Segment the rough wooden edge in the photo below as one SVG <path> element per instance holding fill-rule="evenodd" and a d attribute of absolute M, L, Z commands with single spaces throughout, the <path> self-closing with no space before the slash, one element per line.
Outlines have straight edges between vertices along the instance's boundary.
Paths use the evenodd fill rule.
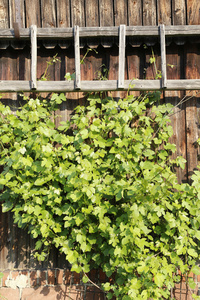
<path fill-rule="evenodd" d="M 31 88 L 33 89 L 37 89 L 37 27 L 36 25 L 32 25 L 30 29 L 31 39 Z"/>
<path fill-rule="evenodd" d="M 114 91 L 123 90 L 118 88 L 118 80 L 109 80 L 105 81 L 82 81 L 81 90 L 76 89 L 74 85 L 74 81 L 37 81 L 37 88 L 36 92 L 80 92 L 78 91 L 84 92 L 107 91 Z M 145 91 L 162 90 L 162 85 L 161 80 L 124 80 L 124 90 L 137 91 Z M 13 80 L 7 80 L 3 81 L 0 81 L 0 92 L 31 92 L 31 81 Z M 200 90 L 200 79 L 184 79 L 182 80 L 168 80 L 166 90 Z"/>
<path fill-rule="evenodd" d="M 160 26 L 160 39 L 161 55 L 161 67 L 162 81 L 161 79 L 162 83 L 162 88 L 166 88 L 167 86 L 167 79 L 166 62 L 166 53 L 165 36 L 165 26 L 166 25 L 162 24 Z"/>
<path fill-rule="evenodd" d="M 119 28 L 119 62 L 118 79 L 118 87 L 119 89 L 124 88 L 125 72 L 125 56 L 126 38 L 126 25 L 120 25 Z"/>
<path fill-rule="evenodd" d="M 38 28 L 37 35 L 38 39 L 68 39 L 73 38 L 74 35 L 73 28 Z M 105 37 L 118 36 L 118 27 L 113 26 L 111 27 L 79 27 L 79 37 Z M 178 25 L 176 26 L 165 26 L 165 35 L 168 36 L 180 37 L 183 36 L 196 36 L 200 35 L 200 25 Z M 159 26 L 126 26 L 126 36 L 144 36 L 146 37 L 155 36 L 159 37 Z M 15 39 L 14 29 L 0 29 L 0 39 Z M 29 29 L 25 28 L 20 28 L 20 39 L 29 39 Z"/>
<path fill-rule="evenodd" d="M 79 26 L 75 25 L 77 26 L 74 26 L 74 43 L 75 59 L 75 89 L 80 89 L 81 87 L 81 81 L 80 64 L 80 48 L 79 31 Z"/>

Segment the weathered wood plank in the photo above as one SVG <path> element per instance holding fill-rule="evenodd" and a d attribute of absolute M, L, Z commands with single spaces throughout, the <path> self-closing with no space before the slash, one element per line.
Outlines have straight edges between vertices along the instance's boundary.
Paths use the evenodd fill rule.
<path fill-rule="evenodd" d="M 166 88 L 167 84 L 167 80 L 166 65 L 166 53 L 165 36 L 165 27 L 162 23 L 162 25 L 160 25 L 160 39 L 161 55 L 161 66 L 162 80 L 161 78 L 162 84 L 162 88 Z"/>
<path fill-rule="evenodd" d="M 70 4 L 70 0 L 64 0 L 66 1 L 61 0 L 57 0 L 56 4 L 57 10 L 56 9 L 57 15 L 57 26 L 63 28 L 67 27 L 71 27 L 71 19 Z"/>
<path fill-rule="evenodd" d="M 47 28 L 57 27 L 56 20 L 56 5 L 55 0 L 41 0 L 41 21 L 42 27 Z M 53 49 L 56 45 L 58 43 L 50 42 L 43 42 L 43 45 L 48 49 Z"/>
<path fill-rule="evenodd" d="M 73 0 L 71 3 L 71 26 L 73 26 L 77 25 L 81 27 L 85 27 L 86 24 L 85 15 L 84 0 Z"/>
<path fill-rule="evenodd" d="M 27 0 L 25 1 L 26 19 L 26 27 L 28 27 L 28 28 L 32 25 L 37 25 L 37 27 L 41 27 L 42 24 L 41 23 L 40 5 L 40 1 L 38 0 Z"/>
<path fill-rule="evenodd" d="M 144 26 L 151 25 L 155 25 L 157 24 L 157 20 L 156 15 L 157 15 L 156 10 L 156 0 L 143 0 L 143 24 Z"/>
<path fill-rule="evenodd" d="M 37 89 L 37 27 L 36 25 L 32 25 L 31 28 L 31 85 L 32 89 Z"/>
<path fill-rule="evenodd" d="M 0 0 L 0 29 L 10 28 L 9 27 L 9 23 L 8 6 L 8 1 L 6 0 Z M 9 42 L 7 41 L 1 41 L 0 45 L 0 49 L 5 49 L 9 46 Z"/>
<path fill-rule="evenodd" d="M 177 155 L 183 156 L 186 160 L 186 144 L 185 121 L 185 103 L 181 104 L 182 105 L 177 106 L 185 93 L 178 91 L 172 91 L 164 90 L 164 98 L 166 103 L 170 103 L 175 107 L 171 116 L 171 124 L 173 128 L 173 134 L 171 138 L 170 137 L 170 142 L 176 144 L 177 148 L 177 152 L 172 155 L 174 159 Z M 173 86 L 173 82 L 182 77 L 181 70 L 181 63 L 183 63 L 183 51 L 181 54 L 181 47 L 173 44 L 168 47 L 167 53 L 167 86 Z M 187 172 L 186 167 L 183 171 L 180 167 L 177 170 L 178 182 L 187 181 Z"/>
<path fill-rule="evenodd" d="M 197 97 L 195 96 L 195 92 L 193 92 L 194 96 L 190 100 L 186 102 L 186 122 L 187 144 L 187 158 L 188 174 L 189 178 L 190 178 L 194 170 L 197 166 L 198 162 L 198 148 L 196 143 L 198 138 L 198 124 L 199 122 L 197 112 Z M 199 68 L 198 68 L 200 60 L 198 56 L 199 56 L 199 52 L 197 48 L 197 45 L 193 44 L 195 45 L 190 45 L 189 49 L 185 47 L 186 65 L 185 75 L 187 79 L 199 78 L 200 76 Z"/>
<path fill-rule="evenodd" d="M 120 26 L 120 24 L 123 24 L 128 25 L 127 20 L 128 22 L 127 7 L 127 1 L 125 0 L 119 0 L 121 1 L 114 0 L 114 25 L 116 26 Z"/>
<path fill-rule="evenodd" d="M 62 1 L 64 0 L 57 0 L 56 4 L 57 10 L 56 9 L 57 17 L 57 26 L 61 28 L 67 28 L 71 27 L 71 15 L 70 4 L 70 0 Z M 58 42 L 59 46 L 63 49 L 67 48 L 71 45 L 71 41 L 63 40 Z"/>
<path fill-rule="evenodd" d="M 24 1 L 22 0 L 9 0 L 9 9 L 10 27 L 13 28 L 16 22 L 20 29 L 25 27 L 25 12 Z M 11 46 L 15 49 L 23 49 L 25 45 L 25 43 L 24 42 L 20 40 L 15 40 L 17 41 L 11 42 Z"/>
<path fill-rule="evenodd" d="M 113 0 L 99 0 L 99 4 L 100 18 L 100 27 L 110 26 L 114 26 L 114 17 L 113 4 Z"/>
<path fill-rule="evenodd" d="M 167 0 L 157 0 L 157 14 L 158 24 L 172 25 L 172 18 L 171 5 L 171 1 Z"/>
<path fill-rule="evenodd" d="M 75 89 L 80 89 L 81 87 L 81 81 L 80 64 L 80 47 L 79 30 L 79 26 L 74 26 L 74 43 L 75 59 Z"/>
<path fill-rule="evenodd" d="M 69 39 L 73 38 L 73 28 L 38 28 L 38 39 L 44 40 L 53 39 Z M 80 37 L 112 37 L 110 36 L 117 37 L 118 35 L 118 27 L 88 27 L 86 28 L 80 27 L 79 31 L 80 33 Z M 165 35 L 168 36 L 178 37 L 189 36 L 196 36 L 200 35 L 200 25 L 187 25 L 183 26 L 165 26 Z M 148 37 L 159 36 L 159 26 L 126 26 L 126 35 L 134 37 L 136 36 L 143 37 Z M 0 39 L 7 39 L 11 40 L 15 39 L 14 34 L 14 29 L 0 29 Z M 20 39 L 26 40 L 30 38 L 29 29 L 21 28 L 20 31 Z"/>
<path fill-rule="evenodd" d="M 172 24 L 175 25 L 185 25 L 186 23 L 186 9 L 185 0 L 172 0 Z"/>
<path fill-rule="evenodd" d="M 118 88 L 124 88 L 125 72 L 125 56 L 126 38 L 126 25 L 120 25 L 119 30 L 119 62 L 118 79 Z"/>
<path fill-rule="evenodd" d="M 187 24 L 190 25 L 199 25 L 200 23 L 200 1 L 198 0 L 187 0 Z"/>
<path fill-rule="evenodd" d="M 135 26 L 142 25 L 142 4 L 141 0 L 137 0 L 133 1 L 132 0 L 128 0 L 128 25 L 131 26 Z"/>
<path fill-rule="evenodd" d="M 37 88 L 36 92 L 76 92 L 77 90 L 74 85 L 74 81 L 68 81 L 70 82 L 62 81 L 37 81 Z M 131 91 L 147 91 L 160 90 L 162 89 L 161 80 L 158 79 L 154 80 L 149 79 L 145 80 L 124 80 L 124 91 L 130 90 Z M 92 81 L 82 80 L 80 92 L 99 91 L 99 90 L 106 91 L 122 91 L 118 87 L 118 80 Z M 0 80 L 0 92 L 31 92 L 31 81 L 23 80 Z M 167 85 L 166 90 L 200 90 L 200 79 L 188 79 L 173 80 L 167 79 Z"/>
<path fill-rule="evenodd" d="M 99 15 L 98 0 L 85 0 L 85 8 L 86 22 L 86 26 L 89 27 L 96 27 L 100 26 L 99 21 Z"/>

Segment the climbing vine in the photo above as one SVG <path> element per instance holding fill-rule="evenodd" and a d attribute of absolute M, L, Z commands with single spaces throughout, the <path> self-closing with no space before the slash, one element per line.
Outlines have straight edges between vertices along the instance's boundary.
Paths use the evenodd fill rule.
<path fill-rule="evenodd" d="M 132 95 L 116 102 L 111 97 L 101 98 L 101 94 L 90 94 L 87 99 L 87 106 L 77 106 L 70 121 L 62 122 L 58 128 L 55 127 L 54 112 L 60 103 L 67 100 L 63 94 L 53 94 L 50 101 L 38 98 L 29 100 L 13 114 L 8 106 L 0 104 L 0 165 L 3 170 L 0 176 L 0 198 L 4 212 L 12 211 L 15 223 L 22 228 L 27 228 L 33 239 L 37 239 L 35 256 L 40 260 L 45 260 L 48 256 L 49 250 L 53 245 L 66 255 L 66 259 L 72 264 L 72 271 L 84 273 L 83 281 L 87 281 L 87 273 L 93 268 L 101 268 L 111 280 L 101 286 L 110 300 L 113 295 L 118 299 L 128 300 L 135 299 L 170 299 L 170 290 L 179 279 L 177 269 L 186 275 L 191 271 L 196 274 L 200 274 L 200 269 L 194 264 L 200 255 L 200 218 L 199 214 L 200 204 L 199 197 L 200 176 L 197 170 L 193 176 L 194 184 L 178 184 L 174 166 L 184 168 L 186 162 L 181 156 L 172 161 L 171 156 L 176 150 L 176 146 L 168 141 L 173 132 L 168 115 L 173 109 L 170 104 L 157 105 L 158 92 L 136 98 Z M 187 279 L 192 289 L 194 285 L 193 279 Z"/>

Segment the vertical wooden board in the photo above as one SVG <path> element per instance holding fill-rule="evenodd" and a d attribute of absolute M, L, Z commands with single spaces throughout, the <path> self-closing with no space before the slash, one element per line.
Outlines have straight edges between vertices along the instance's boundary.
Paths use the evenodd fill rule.
<path fill-rule="evenodd" d="M 110 26 L 114 26 L 114 17 L 113 4 L 113 0 L 99 0 L 99 7 L 100 23 L 100 27 Z"/>
<path fill-rule="evenodd" d="M 10 28 L 14 28 L 14 23 L 17 22 L 18 22 L 19 26 L 19 28 L 24 28 L 25 26 L 25 10 L 24 1 L 22 0 L 8 0 L 9 2 L 9 12 Z M 26 43 L 23 41 L 18 40 L 10 42 L 11 46 L 15 49 L 23 49 Z M 18 6 L 19 3 L 19 8 Z"/>
<path fill-rule="evenodd" d="M 172 24 L 175 25 L 185 25 L 186 23 L 186 9 L 185 0 L 172 0 Z"/>
<path fill-rule="evenodd" d="M 198 160 L 198 152 L 199 150 L 196 143 L 200 133 L 199 130 L 199 125 L 200 121 L 199 120 L 200 110 L 198 106 L 199 101 L 200 97 L 195 95 L 198 91 L 193 91 L 194 97 L 190 99 L 190 100 L 186 102 L 186 123 L 187 145 L 187 151 L 188 169 L 188 173 L 189 177 L 197 166 Z M 199 69 L 200 61 L 200 55 L 199 48 L 197 44 L 185 44 L 185 64 L 186 68 L 185 71 L 185 75 L 187 79 L 191 79 L 200 78 L 200 73 Z M 194 0 L 192 1 L 187 1 L 187 8 L 188 24 L 193 25 L 200 24 L 199 15 L 199 1 Z"/>
<path fill-rule="evenodd" d="M 8 1 L 6 0 L 0 0 L 0 29 L 10 28 L 9 27 L 9 20 L 8 9 L 9 11 Z M 8 47 L 9 43 L 8 41 L 1 41 L 0 44 L 0 49 L 6 49 Z"/>
<path fill-rule="evenodd" d="M 128 25 L 131 26 L 137 26 L 142 25 L 142 2 L 141 0 L 137 0 L 133 1 L 134 0 L 128 0 Z"/>
<path fill-rule="evenodd" d="M 129 45 L 127 47 L 127 77 L 129 80 L 140 79 L 140 63 L 142 50 L 141 47 L 134 47 L 134 48 Z M 135 96 L 139 96 L 141 92 L 137 91 L 131 91 L 128 93 L 135 95 Z"/>
<path fill-rule="evenodd" d="M 46 27 L 44 28 L 51 27 L 56 27 L 56 14 L 55 10 L 56 8 L 55 4 L 55 0 L 41 0 L 41 11 L 42 23 L 42 27 Z"/>
<path fill-rule="evenodd" d="M 71 27 L 71 19 L 70 4 L 70 0 L 64 0 L 66 1 L 61 0 L 57 0 L 56 5 L 57 11 L 56 9 L 57 15 L 57 26 L 60 27 Z"/>
<path fill-rule="evenodd" d="M 113 0 L 99 0 L 99 13 L 100 23 L 100 27 L 113 26 L 114 26 L 114 15 L 113 4 Z M 103 38 L 101 39 L 101 43 L 105 48 L 110 47 L 111 47 L 113 43 L 113 39 L 109 38 Z"/>
<path fill-rule="evenodd" d="M 1 239 L 0 248 L 0 269 L 2 270 L 6 270 L 8 267 L 7 263 L 8 251 L 9 253 L 8 244 L 8 213 L 2 213 L 2 207 L 0 207 L 0 241 Z"/>
<path fill-rule="evenodd" d="M 199 25 L 200 23 L 200 1 L 198 0 L 187 0 L 187 24 L 190 25 Z"/>
<path fill-rule="evenodd" d="M 185 105 L 184 103 L 176 107 L 175 107 L 171 113 L 171 124 L 173 128 L 173 134 L 171 138 L 170 137 L 170 142 L 176 144 L 177 152 L 171 156 L 174 158 L 177 156 L 183 156 L 186 160 L 186 144 L 185 121 Z M 181 51 L 181 47 L 173 44 L 167 49 L 167 58 L 166 56 L 167 64 L 167 79 L 179 79 L 182 77 L 181 70 L 181 66 L 183 62 L 183 52 Z M 174 107 L 180 102 L 183 97 L 184 93 L 179 91 L 165 91 L 164 94 L 166 103 L 171 103 Z M 187 182 L 187 169 L 182 170 L 180 167 L 177 171 L 178 181 L 181 182 Z"/>
<path fill-rule="evenodd" d="M 128 25 L 127 20 L 128 22 L 127 9 L 127 0 L 114 0 L 114 25 L 117 26 L 118 26 L 122 24 Z"/>
<path fill-rule="evenodd" d="M 148 25 L 154 26 L 152 25 L 157 25 L 157 19 L 156 4 L 156 0 L 143 0 L 143 25 L 146 26 L 150 26 Z"/>
<path fill-rule="evenodd" d="M 70 4 L 70 0 L 64 0 L 66 1 L 61 0 L 57 0 L 56 4 L 57 22 L 57 26 L 60 27 L 66 28 L 67 27 L 71 27 L 71 15 Z M 67 40 L 59 40 L 58 43 L 60 47 L 64 49 L 69 47 L 71 45 L 71 41 Z"/>
<path fill-rule="evenodd" d="M 99 7 L 98 0 L 85 0 L 85 5 L 86 23 L 86 27 L 94 27 L 92 26 L 98 27 L 100 26 L 99 21 Z"/>
<path fill-rule="evenodd" d="M 198 153 L 197 140 L 199 135 L 198 128 L 199 121 L 198 118 L 197 103 L 199 99 L 196 95 L 196 91 L 192 91 L 188 94 L 195 96 L 189 99 L 186 103 L 186 123 L 187 145 L 187 157 L 188 173 L 189 179 L 192 174 L 194 170 L 197 166 L 198 160 Z M 199 56 L 200 54 L 196 44 L 185 44 L 185 52 L 186 66 L 185 75 L 187 79 L 191 79 L 200 78 L 199 64 L 200 62 Z"/>
<path fill-rule="evenodd" d="M 51 27 L 55 27 L 57 26 L 56 21 L 56 5 L 55 0 L 41 0 L 41 21 L 42 27 L 46 28 Z M 53 41 L 55 42 L 43 42 L 43 45 L 48 49 L 52 49 L 56 47 L 57 42 Z"/>
<path fill-rule="evenodd" d="M 37 27 L 41 27 L 41 18 L 40 1 L 38 0 L 27 0 L 25 1 L 26 17 L 26 27 L 28 28 L 32 25 L 37 25 Z"/>
<path fill-rule="evenodd" d="M 108 79 L 111 80 L 116 80 L 118 79 L 119 61 L 119 48 L 115 44 L 112 48 L 108 49 L 110 51 L 107 51 L 107 62 L 109 66 L 109 74 Z M 127 92 L 125 91 L 112 91 L 111 94 L 113 98 L 117 101 L 118 99 L 123 98 L 126 96 Z M 126 68 L 126 73 L 125 71 L 126 76 L 125 79 L 127 79 L 127 65 Z"/>
<path fill-rule="evenodd" d="M 71 24 L 73 28 L 76 24 L 77 25 L 81 27 L 85 27 L 86 25 L 85 15 L 85 11 L 84 0 L 75 0 L 71 1 L 71 17 L 72 19 Z"/>
<path fill-rule="evenodd" d="M 171 4 L 171 0 L 157 0 L 157 14 L 158 24 L 171 25 L 172 23 L 172 17 Z"/>
<path fill-rule="evenodd" d="M 14 28 L 13 23 L 18 21 L 16 18 L 17 17 L 15 1 L 17 0 L 8 0 L 9 2 L 9 14 L 10 24 L 10 28 Z M 19 19 L 20 23 L 20 27 L 25 27 L 25 11 L 24 2 L 23 0 L 19 0 L 16 2 L 20 4 L 20 5 L 19 9 L 17 6 L 17 11 L 19 12 L 21 17 L 20 20 Z"/>

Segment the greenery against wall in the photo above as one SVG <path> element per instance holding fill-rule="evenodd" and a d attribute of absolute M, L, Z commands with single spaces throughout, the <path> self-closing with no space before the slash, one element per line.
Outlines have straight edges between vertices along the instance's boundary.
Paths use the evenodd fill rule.
<path fill-rule="evenodd" d="M 0 164 L 3 170 L 0 176 L 0 197 L 4 212 L 13 211 L 14 221 L 22 228 L 27 228 L 32 237 L 37 239 L 35 256 L 40 260 L 44 260 L 48 255 L 50 246 L 55 245 L 72 265 L 72 271 L 84 273 L 83 281 L 87 281 L 87 273 L 93 268 L 102 268 L 111 280 L 102 286 L 110 300 L 114 294 L 118 300 L 141 299 L 169 299 L 170 290 L 178 279 L 177 270 L 187 275 L 191 269 L 195 274 L 200 274 L 199 267 L 194 265 L 200 254 L 200 191 L 200 175 L 198 171 L 193 175 L 194 185 L 178 184 L 173 166 L 184 167 L 185 160 L 179 156 L 175 161 L 170 158 L 171 153 L 176 151 L 175 145 L 168 142 L 173 132 L 168 115 L 172 110 L 171 104 L 155 105 L 159 93 L 137 98 L 129 96 L 116 102 L 110 96 L 102 99 L 101 94 L 89 95 L 87 106 L 78 106 L 70 121 L 62 122 L 57 129 L 54 123 L 54 112 L 59 104 L 66 100 L 64 94 L 54 94 L 49 102 L 44 99 L 27 99 L 26 103 L 13 114 L 8 106 L 0 104 Z M 192 279 L 188 279 L 189 287 L 196 287 Z"/>

